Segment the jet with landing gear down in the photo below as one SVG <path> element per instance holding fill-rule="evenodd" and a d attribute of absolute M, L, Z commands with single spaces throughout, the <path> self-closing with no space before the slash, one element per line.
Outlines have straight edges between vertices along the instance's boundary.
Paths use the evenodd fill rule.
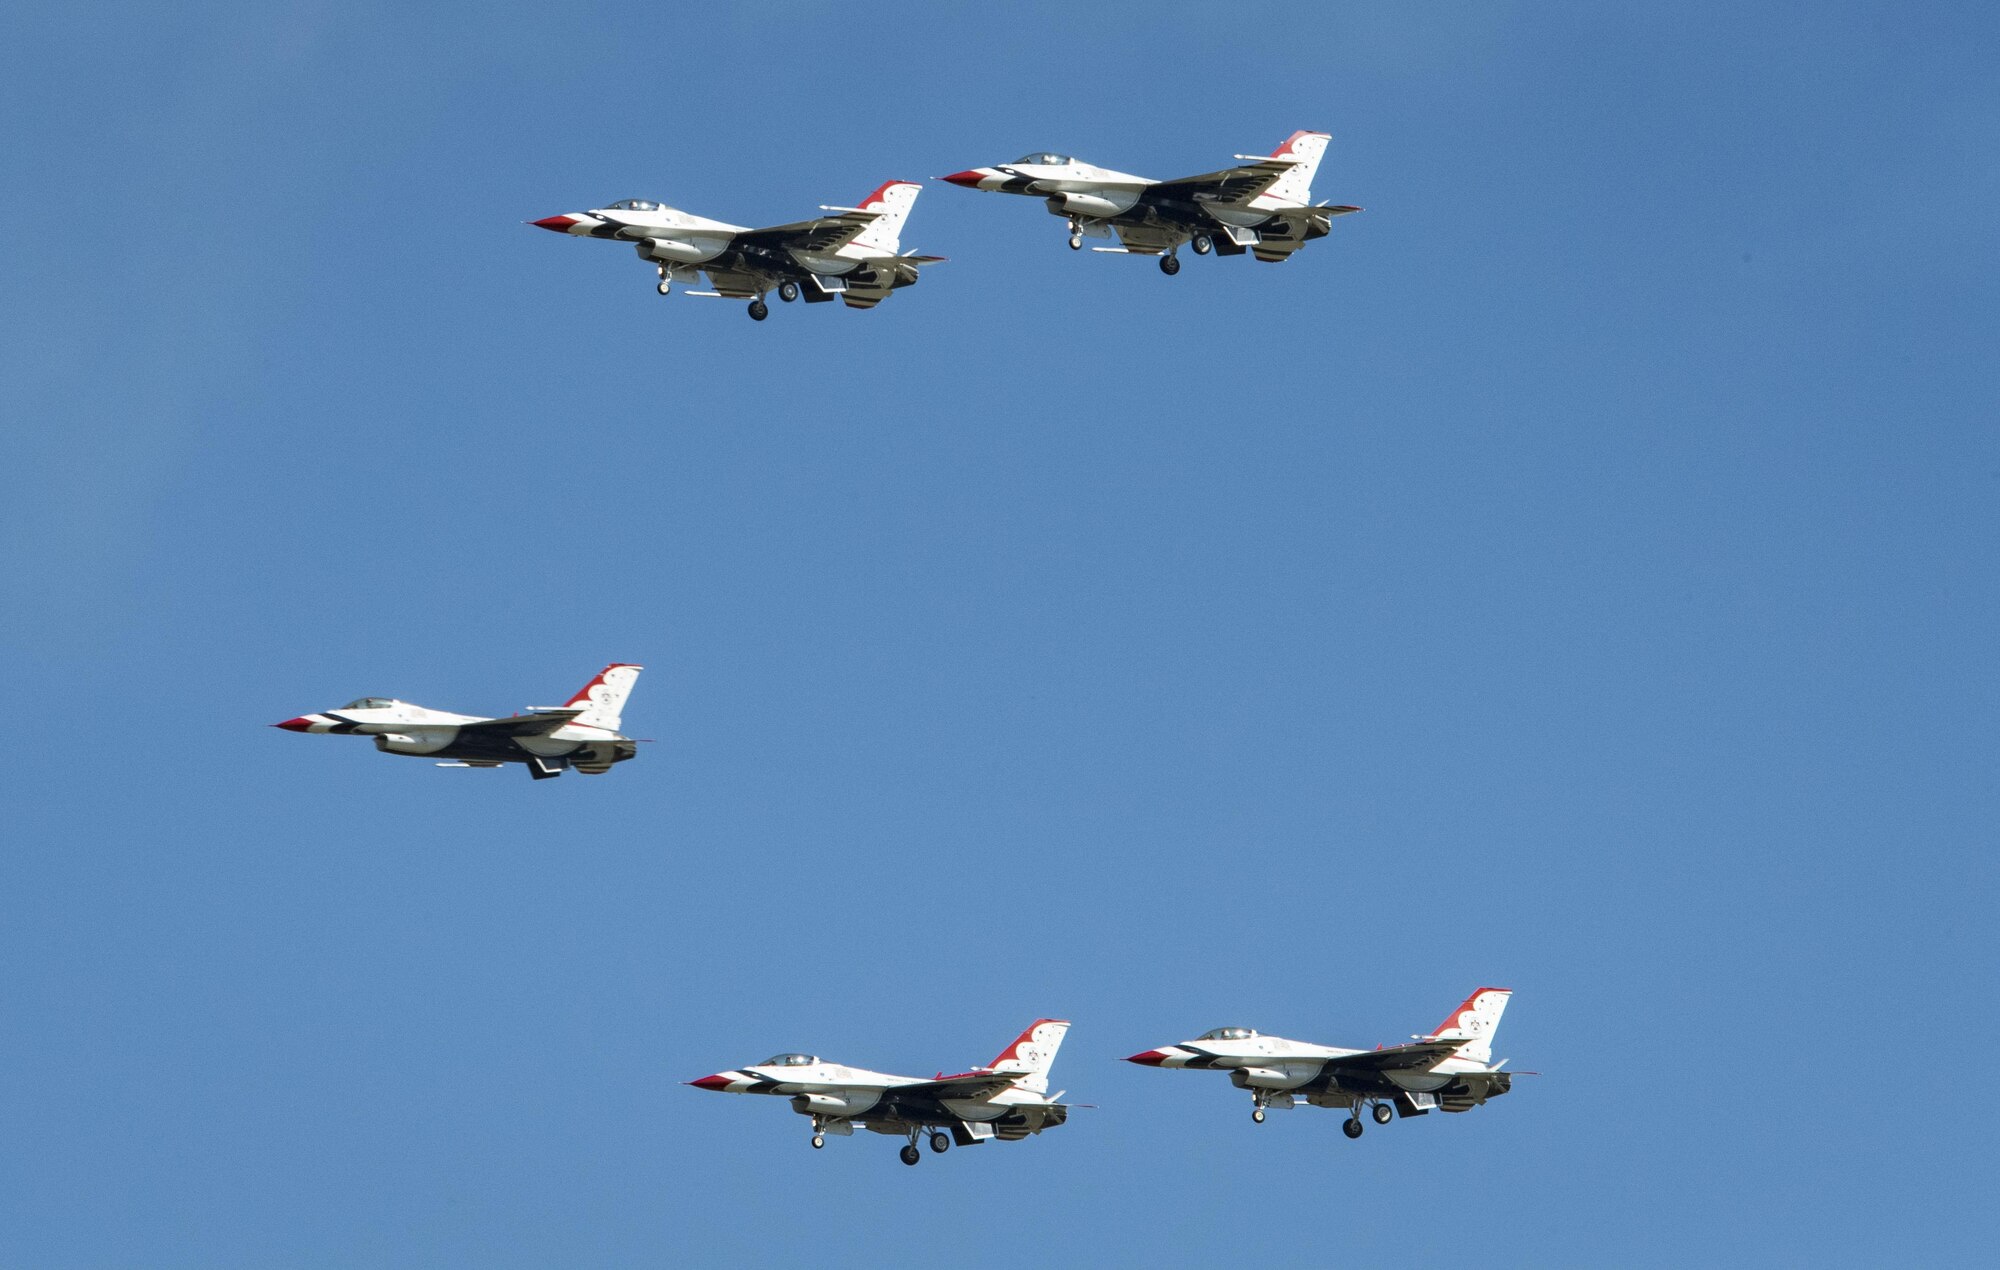
<path fill-rule="evenodd" d="M 668 295 L 674 282 L 697 283 L 705 272 L 713 290 L 686 292 L 690 295 L 750 299 L 749 315 L 760 322 L 769 315 L 765 296 L 775 290 L 783 301 L 827 302 L 839 298 L 852 308 L 871 309 L 893 290 L 917 283 L 921 267 L 942 262 L 942 257 L 899 253 L 900 231 L 921 188 L 917 183 L 893 181 L 880 186 L 856 208 L 822 207 L 823 217 L 758 230 L 703 218 L 646 199 L 625 199 L 591 211 L 551 216 L 528 223 L 559 233 L 632 243 L 640 259 L 657 269 L 659 294 Z"/>
<path fill-rule="evenodd" d="M 301 716 L 271 726 L 298 732 L 372 735 L 378 749 L 388 753 L 432 757 L 440 767 L 496 768 L 507 762 L 523 763 L 535 780 L 557 777 L 566 769 L 597 775 L 636 755 L 636 741 L 619 734 L 622 708 L 642 668 L 631 664 L 610 664 L 562 707 L 531 707 L 528 713 L 504 717 L 469 716 L 429 709 L 391 698 L 364 697 L 335 710 Z"/>
<path fill-rule="evenodd" d="M 1081 249 L 1085 235 L 1108 239 L 1115 232 L 1122 246 L 1096 247 L 1094 251 L 1158 256 L 1161 270 L 1170 276 L 1179 272 L 1178 247 L 1188 243 L 1196 254 L 1241 255 L 1247 251 L 1266 262 L 1283 261 L 1306 242 L 1327 235 L 1332 218 L 1363 210 L 1351 205 L 1314 205 L 1309 186 L 1330 138 L 1326 133 L 1299 131 L 1267 157 L 1238 155 L 1241 165 L 1186 178 L 1159 181 L 1101 168 L 1062 154 L 1036 152 L 1008 164 L 960 171 L 940 179 L 965 187 L 1045 198 L 1049 213 L 1067 220 L 1071 250 Z"/>
<path fill-rule="evenodd" d="M 767 1094 L 789 1097 L 794 1111 L 812 1118 L 811 1147 L 823 1148 L 826 1135 L 850 1136 L 856 1126 L 881 1134 L 907 1138 L 899 1156 L 907 1166 L 920 1162 L 919 1138 L 927 1135 L 931 1151 L 942 1154 L 953 1145 L 970 1146 L 991 1140 L 1016 1141 L 1066 1122 L 1069 1107 L 1047 1092 L 1049 1071 L 1070 1024 L 1063 1020 L 1041 1019 L 1030 1026 L 988 1066 L 929 1079 L 893 1075 L 831 1063 L 809 1054 L 784 1053 L 752 1066 L 705 1076 L 687 1083 L 695 1087 L 722 1092 Z"/>
<path fill-rule="evenodd" d="M 1126 1061 L 1147 1066 L 1227 1070 L 1234 1085 L 1253 1094 L 1253 1122 L 1264 1123 L 1267 1109 L 1291 1109 L 1300 1098 L 1314 1106 L 1349 1110 L 1343 1130 L 1350 1139 L 1362 1136 L 1364 1107 L 1379 1126 L 1398 1116 L 1419 1116 L 1434 1110 L 1460 1113 L 1510 1091 L 1512 1075 L 1491 1060 L 1491 1042 L 1512 990 L 1479 987 L 1433 1034 L 1411 1038 L 1414 1043 L 1370 1050 L 1347 1050 L 1268 1036 L 1240 1027 L 1213 1029 L 1197 1039 L 1134 1054 Z"/>

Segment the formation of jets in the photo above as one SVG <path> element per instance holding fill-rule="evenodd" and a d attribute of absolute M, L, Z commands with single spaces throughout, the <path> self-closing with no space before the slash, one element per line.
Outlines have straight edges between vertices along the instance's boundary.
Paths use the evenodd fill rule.
<path fill-rule="evenodd" d="M 1238 155 L 1234 167 L 1161 182 L 1092 165 L 1065 155 L 1038 151 L 1007 164 L 971 169 L 939 178 L 955 185 L 1043 198 L 1049 212 L 1067 221 L 1071 249 L 1080 249 L 1086 236 L 1120 241 L 1094 251 L 1155 256 L 1164 274 L 1178 274 L 1183 244 L 1199 255 L 1250 255 L 1275 263 L 1329 232 L 1332 218 L 1362 210 L 1349 204 L 1314 204 L 1309 188 L 1330 138 L 1325 132 L 1297 131 L 1268 156 Z M 922 269 L 945 258 L 901 252 L 900 234 L 921 187 L 909 181 L 889 181 L 855 207 L 822 206 L 813 219 L 758 230 L 708 219 L 647 199 L 624 199 L 591 210 L 544 217 L 529 224 L 568 235 L 626 242 L 657 272 L 659 294 L 708 278 L 709 289 L 686 294 L 749 300 L 749 315 L 760 322 L 770 315 L 765 297 L 775 290 L 781 301 L 844 302 L 851 308 L 872 308 L 894 290 L 917 283 Z"/>
<path fill-rule="evenodd" d="M 1196 1039 L 1133 1054 L 1127 1061 L 1145 1066 L 1225 1069 L 1236 1087 L 1252 1092 L 1254 1123 L 1264 1123 L 1267 1109 L 1290 1109 L 1300 1098 L 1312 1105 L 1349 1110 L 1343 1130 L 1350 1139 L 1362 1136 L 1362 1109 L 1369 1108 L 1377 1125 L 1438 1110 L 1459 1114 L 1510 1091 L 1512 1075 L 1491 1059 L 1491 1043 L 1512 990 L 1479 987 L 1431 1034 L 1412 1038 L 1411 1044 L 1366 1050 L 1348 1050 L 1266 1036 L 1242 1027 L 1215 1028 Z M 933 1153 L 993 1140 L 1016 1141 L 1066 1123 L 1073 1105 L 1048 1092 L 1050 1069 L 1071 1023 L 1040 1018 L 988 1065 L 930 1078 L 895 1075 L 833 1063 L 807 1053 L 782 1053 L 756 1064 L 700 1077 L 687 1084 L 719 1092 L 773 1095 L 789 1099 L 792 1110 L 811 1119 L 811 1147 L 822 1148 L 827 1135 L 850 1136 L 856 1128 L 907 1139 L 899 1154 L 906 1165 L 920 1163 L 919 1140 L 926 1137 Z"/>
<path fill-rule="evenodd" d="M 1267 156 L 1238 155 L 1233 167 L 1160 182 L 1045 151 L 940 178 L 958 186 L 1042 198 L 1048 211 L 1066 222 L 1073 251 L 1088 237 L 1118 241 L 1095 251 L 1154 256 L 1168 276 L 1180 270 L 1179 250 L 1282 262 L 1357 206 L 1315 203 L 1309 188 L 1330 140 L 1326 133 L 1299 131 Z M 889 180 L 854 207 L 825 206 L 811 219 L 764 228 L 733 225 L 639 198 L 529 222 L 556 233 L 628 243 L 657 274 L 659 294 L 706 280 L 709 289 L 688 294 L 748 299 L 750 317 L 761 322 L 770 313 L 765 296 L 870 309 L 944 258 L 903 252 L 900 237 L 922 187 Z M 1262 1124 L 1269 1110 L 1307 1105 L 1346 1110 L 1345 1135 L 1362 1137 L 1364 1111 L 1379 1125 L 1437 1110 L 1459 1114 L 1511 1091 L 1513 1075 L 1492 1059 L 1492 1042 L 1512 991 L 1479 987 L 1435 1031 L 1386 1048 L 1344 1049 L 1228 1027 L 1131 1055 L 1126 1061 L 1149 1067 L 1218 1070 L 1252 1097 L 1252 1121 Z M 779 1096 L 811 1122 L 811 1147 L 863 1130 L 904 1139 L 902 1162 L 917 1165 L 924 1139 L 935 1154 L 992 1141 L 1020 1141 L 1067 1123 L 1073 1105 L 1049 1090 L 1051 1069 L 1071 1025 L 1066 1019 L 1037 1019 L 987 1065 L 927 1078 L 872 1071 L 793 1051 L 686 1082 L 706 1091 Z M 491 768 L 518 762 L 539 782 L 572 770 L 596 775 L 636 756 L 638 743 L 621 732 L 623 709 L 642 667 L 613 662 L 563 705 L 492 717 L 438 711 L 393 698 L 369 697 L 274 724 L 284 730 L 370 736 L 382 752 L 432 758 L 440 767 Z"/>

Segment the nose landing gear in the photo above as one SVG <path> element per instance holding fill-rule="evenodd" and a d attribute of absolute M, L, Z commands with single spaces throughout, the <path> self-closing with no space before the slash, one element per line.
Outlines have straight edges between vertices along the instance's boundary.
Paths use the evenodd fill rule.
<path fill-rule="evenodd" d="M 1082 246 L 1082 238 L 1081 229 L 1078 223 L 1073 219 L 1068 224 L 1069 232 L 1068 244 L 1071 250 L 1080 250 Z"/>
<path fill-rule="evenodd" d="M 662 264 L 658 268 L 659 281 L 657 287 L 658 294 L 665 296 L 669 294 L 671 289 L 670 275 L 666 265 Z"/>

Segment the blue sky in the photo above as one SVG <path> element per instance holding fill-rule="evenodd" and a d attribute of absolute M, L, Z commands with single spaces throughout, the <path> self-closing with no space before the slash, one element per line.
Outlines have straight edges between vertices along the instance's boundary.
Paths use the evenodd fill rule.
<path fill-rule="evenodd" d="M 1254 15 L 1205 7 L 440 6 L 51 7 L 10 16 L 0 66 L 14 220 L 0 305 L 0 625 L 17 740 L 0 793 L 0 1262 L 11 1265 L 1270 1264 L 1879 1264 L 1986 1252 L 1992 1129 L 1978 1038 L 1994 987 L 1995 269 L 2000 23 L 1978 6 L 1428 6 Z M 1200 258 L 1171 281 L 1144 261 L 1072 253 L 1036 203 L 928 184 L 903 241 L 952 260 L 872 312 L 661 298 L 626 250 L 540 234 L 522 221 L 634 195 L 749 224 L 1044 147 L 1160 178 L 1208 169 L 1308 126 L 1334 134 L 1314 193 L 1368 208 L 1284 266 Z M 1546 1074 L 1474 1114 L 1403 1122 L 1346 1142 L 1335 1114 L 1303 1110 L 1259 1127 L 1219 1076 L 1131 1068 L 1115 1058 L 1225 1023 L 1358 1046 L 1426 1030 L 1477 984 L 1516 988 L 1497 1051 Z M 815 1152 L 782 1102 L 705 1095 L 678 1082 L 787 1048 L 918 1074 L 983 1061 L 1039 1014 L 1075 1019 L 1055 1083 L 1098 1108 L 1037 1139 L 899 1166 L 891 1139 L 860 1136 Z M 644 662 L 627 729 L 656 741 L 604 779 L 454 771 L 263 725 L 370 692 L 495 714 L 560 698 L 611 659 Z"/>

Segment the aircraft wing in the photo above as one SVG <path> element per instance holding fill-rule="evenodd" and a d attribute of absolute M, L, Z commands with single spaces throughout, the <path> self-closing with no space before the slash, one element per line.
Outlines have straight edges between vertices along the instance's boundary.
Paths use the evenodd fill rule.
<path fill-rule="evenodd" d="M 488 736 L 512 737 L 546 735 L 569 723 L 583 713 L 581 708 L 535 712 L 531 714 L 491 719 L 457 725 L 461 733 L 471 732 Z"/>
<path fill-rule="evenodd" d="M 890 1092 L 898 1096 L 916 1094 L 941 1099 L 974 1099 L 985 1098 L 1015 1085 L 1027 1073 L 969 1072 L 895 1087 Z"/>
<path fill-rule="evenodd" d="M 1263 193 L 1296 164 L 1292 160 L 1272 158 L 1247 163 L 1218 171 L 1160 182 L 1147 187 L 1141 195 L 1142 201 L 1170 200 L 1185 201 L 1200 196 L 1203 200 L 1227 203 L 1245 203 Z"/>
<path fill-rule="evenodd" d="M 852 209 L 802 222 L 743 231 L 735 235 L 732 246 L 756 246 L 820 253 L 836 250 L 850 241 L 881 216 L 879 212 Z"/>
<path fill-rule="evenodd" d="M 1325 1070 L 1329 1073 L 1428 1070 L 1453 1054 L 1467 1043 L 1466 1038 L 1455 1040 L 1426 1041 L 1345 1055 L 1327 1060 Z"/>

